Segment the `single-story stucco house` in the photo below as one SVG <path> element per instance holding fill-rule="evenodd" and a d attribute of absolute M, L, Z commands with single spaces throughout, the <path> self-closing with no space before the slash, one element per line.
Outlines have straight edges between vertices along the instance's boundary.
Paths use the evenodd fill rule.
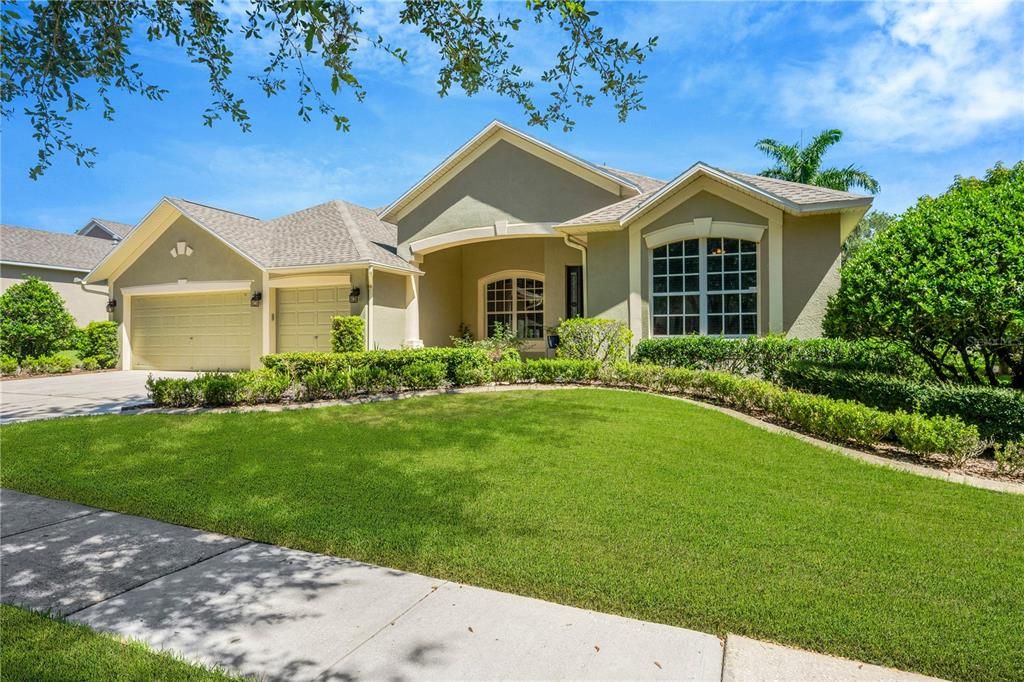
<path fill-rule="evenodd" d="M 105 284 L 83 286 L 80 282 L 114 247 L 133 226 L 106 220 L 92 219 L 74 234 L 64 233 L 0 224 L 0 292 L 32 276 L 47 282 L 61 295 L 78 325 L 83 326 L 89 322 L 108 319 L 106 308 L 109 296 Z"/>
<path fill-rule="evenodd" d="M 366 321 L 368 348 L 445 345 L 463 328 L 479 338 L 499 323 L 510 325 L 526 342 L 527 352 L 543 353 L 547 330 L 566 317 L 581 315 L 622 320 L 637 339 L 692 333 L 734 336 L 777 333 L 800 337 L 818 336 L 826 299 L 838 288 L 841 245 L 871 204 L 870 197 L 733 172 L 697 162 L 669 182 L 589 163 L 497 121 L 482 130 L 389 206 L 377 211 L 336 200 L 267 221 L 176 198 L 163 198 L 86 277 L 88 283 L 110 283 L 112 318 L 121 324 L 122 367 L 150 369 L 231 369 L 255 367 L 263 353 L 330 349 L 330 317 L 360 314 Z"/>

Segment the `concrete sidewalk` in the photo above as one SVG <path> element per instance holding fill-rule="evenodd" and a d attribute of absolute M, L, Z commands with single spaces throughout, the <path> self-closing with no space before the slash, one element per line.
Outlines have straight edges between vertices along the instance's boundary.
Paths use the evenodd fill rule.
<path fill-rule="evenodd" d="M 0 542 L 3 601 L 69 616 L 71 620 L 147 642 L 196 661 L 270 679 L 618 679 L 753 680 L 757 679 L 850 680 L 922 680 L 927 678 L 731 636 L 725 643 L 713 635 L 579 609 L 332 557 L 286 549 L 2 489 L 0 493 Z"/>

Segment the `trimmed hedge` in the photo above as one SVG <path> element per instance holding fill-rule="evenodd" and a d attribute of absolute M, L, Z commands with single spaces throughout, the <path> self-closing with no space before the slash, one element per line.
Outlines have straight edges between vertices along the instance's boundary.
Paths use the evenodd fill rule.
<path fill-rule="evenodd" d="M 855 372 L 834 370 L 805 363 L 793 363 L 780 370 L 781 383 L 794 389 L 841 399 L 849 399 L 888 411 L 900 410 L 928 415 L 957 416 L 967 423 L 976 425 L 982 437 L 1000 442 L 1009 442 L 1024 438 L 1024 392 L 1008 389 L 980 386 L 915 381 L 907 378 L 870 372 Z"/>
<path fill-rule="evenodd" d="M 777 336 L 751 337 L 744 339 L 728 339 L 720 337 L 691 335 L 679 337 L 640 340 L 632 360 L 637 363 L 694 369 L 756 374 L 768 380 L 776 380 L 782 367 L 794 361 L 799 361 L 852 370 L 866 370 L 889 374 L 929 376 L 928 368 L 915 356 L 900 347 L 873 340 L 851 341 L 836 339 L 787 339 Z"/>
<path fill-rule="evenodd" d="M 273 370 L 261 370 L 227 373 L 214 372 L 201 374 L 194 379 L 176 378 L 154 378 L 151 374 L 146 383 L 147 393 L 156 405 L 171 407 L 224 406 L 279 402 L 292 383 L 287 376 Z"/>
<path fill-rule="evenodd" d="M 561 322 L 553 332 L 560 338 L 556 353 L 558 358 L 573 360 L 596 360 L 603 364 L 611 364 L 627 360 L 632 333 L 626 325 L 619 321 L 593 318 L 573 318 Z"/>
<path fill-rule="evenodd" d="M 265 367 L 282 372 L 299 382 L 312 370 L 320 368 L 336 372 L 351 372 L 363 368 L 378 369 L 388 374 L 398 375 L 409 365 L 427 363 L 441 363 L 445 369 L 445 380 L 452 386 L 481 384 L 491 380 L 491 360 L 488 351 L 478 348 L 425 348 L 421 349 L 377 350 L 346 353 L 330 353 L 304 352 L 275 354 L 264 356 L 261 360 Z"/>

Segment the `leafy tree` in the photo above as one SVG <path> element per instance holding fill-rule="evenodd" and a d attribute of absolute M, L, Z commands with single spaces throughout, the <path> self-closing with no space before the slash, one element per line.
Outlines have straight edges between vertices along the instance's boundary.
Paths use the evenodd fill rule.
<path fill-rule="evenodd" d="M 50 285 L 36 278 L 29 278 L 10 287 L 0 295 L 0 353 L 22 360 L 27 357 L 38 357 L 67 347 L 74 337 L 77 331 L 74 319 L 68 311 L 62 298 Z"/>
<path fill-rule="evenodd" d="M 843 245 L 843 262 L 845 262 L 868 243 L 886 230 L 897 217 L 893 214 L 882 211 L 871 211 L 862 217 Z"/>
<path fill-rule="evenodd" d="M 88 167 L 93 166 L 97 149 L 75 139 L 70 115 L 90 108 L 95 100 L 102 103 L 102 117 L 113 121 L 115 110 L 111 97 L 117 91 L 160 101 L 168 91 L 149 81 L 131 53 L 141 31 L 148 41 L 170 40 L 194 63 L 205 68 L 212 100 L 201 116 L 207 126 L 226 116 L 246 132 L 251 126 L 247 105 L 229 83 L 233 70 L 232 36 L 239 35 L 246 41 L 265 41 L 267 60 L 263 70 L 249 76 L 269 98 L 294 87 L 298 97 L 298 115 L 307 122 L 315 111 L 331 117 L 338 130 L 349 130 L 349 118 L 336 110 L 328 94 L 348 93 L 360 102 L 367 95 L 354 66 L 359 48 L 379 49 L 405 64 L 409 52 L 378 33 L 365 31 L 358 22 L 362 8 L 353 0 L 253 0 L 240 21 L 213 0 L 127 0 L 96 2 L 89 0 L 2 0 L 2 54 L 0 58 L 0 109 L 5 119 L 20 113 L 31 121 L 39 155 L 29 174 L 35 180 L 51 165 L 54 155 L 62 151 Z M 572 105 L 591 106 L 596 96 L 581 82 L 593 77 L 600 93 L 611 98 L 622 122 L 630 112 L 643 109 L 641 87 L 647 78 L 638 71 L 657 38 L 634 44 L 607 35 L 583 0 L 527 0 L 521 17 L 485 12 L 483 0 L 407 0 L 394 6 L 401 23 L 415 27 L 436 48 L 440 63 L 437 92 L 443 97 L 457 86 L 470 96 L 486 89 L 511 98 L 524 110 L 530 125 L 562 124 L 567 131 L 573 127 Z M 512 59 L 513 37 L 525 18 L 537 24 L 556 24 L 566 38 L 552 66 L 539 77 L 551 90 L 547 104 L 534 101 L 535 83 L 525 76 L 523 68 Z"/>
<path fill-rule="evenodd" d="M 777 165 L 761 172 L 762 176 L 819 186 L 837 190 L 846 191 L 853 187 L 860 187 L 875 195 L 880 189 L 880 185 L 871 175 L 852 165 L 842 168 L 821 168 L 824 156 L 830 147 L 838 143 L 842 138 L 843 132 L 837 129 L 827 129 L 815 136 L 805 147 L 798 144 L 784 144 L 770 138 L 762 139 L 756 143 L 755 147 L 775 161 Z"/>
<path fill-rule="evenodd" d="M 940 379 L 998 385 L 1000 370 L 1011 376 L 1011 386 L 1024 389 L 1024 160 L 1009 169 L 1000 163 L 988 171 L 984 179 L 958 177 L 946 192 L 936 197 L 923 197 L 875 239 L 851 257 L 843 269 L 840 291 L 830 300 L 825 320 L 826 334 L 851 338 L 883 337 L 904 343 L 927 363 Z"/>

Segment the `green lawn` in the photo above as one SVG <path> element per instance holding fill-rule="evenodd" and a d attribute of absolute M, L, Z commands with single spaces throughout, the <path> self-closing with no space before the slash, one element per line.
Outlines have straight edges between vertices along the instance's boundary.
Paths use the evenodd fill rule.
<path fill-rule="evenodd" d="M 13 488 L 298 548 L 330 553 L 507 591 L 721 634 L 731 632 L 945 677 L 979 679 L 1024 679 L 1024 497 L 985 491 L 864 464 L 700 407 L 647 394 L 588 390 L 444 396 L 346 407 L 266 413 L 77 418 L 3 427 L 2 484 Z"/>
<path fill-rule="evenodd" d="M 139 681 L 145 680 L 178 681 L 225 681 L 238 679 L 184 662 L 168 654 L 155 652 L 138 642 L 129 642 L 95 632 L 86 626 L 53 619 L 46 616 L 6 605 L 0 605 L 0 672 L 4 681 L 61 682 L 69 680 L 106 682 L 110 680 Z"/>

